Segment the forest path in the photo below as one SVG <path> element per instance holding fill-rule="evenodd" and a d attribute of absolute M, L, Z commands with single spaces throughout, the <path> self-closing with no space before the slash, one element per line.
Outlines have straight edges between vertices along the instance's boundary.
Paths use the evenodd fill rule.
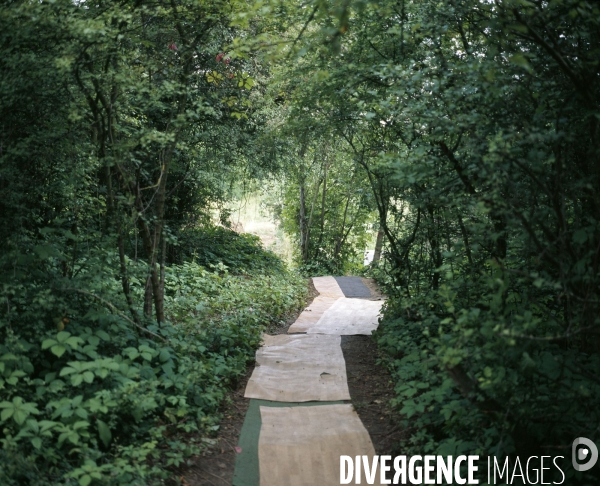
<path fill-rule="evenodd" d="M 273 336 L 265 335 L 263 346 L 257 351 L 256 366 L 247 384 L 244 396 L 250 400 L 238 442 L 233 486 L 327 486 L 340 484 L 340 455 L 373 457 L 375 450 L 369 434 L 351 403 L 342 344 L 343 336 L 369 335 L 377 328 L 382 299 L 368 288 L 360 277 L 316 277 L 311 280 L 319 294 L 290 327 L 287 334 Z"/>

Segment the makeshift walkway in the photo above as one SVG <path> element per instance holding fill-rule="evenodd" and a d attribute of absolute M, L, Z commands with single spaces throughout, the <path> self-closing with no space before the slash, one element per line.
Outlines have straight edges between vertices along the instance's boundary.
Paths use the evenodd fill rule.
<path fill-rule="evenodd" d="M 341 348 L 341 336 L 360 334 L 369 335 L 376 329 L 382 300 L 372 300 L 370 292 L 359 277 L 314 277 L 313 282 L 319 294 L 288 330 L 288 335 L 264 336 L 263 346 L 257 351 L 255 368 L 246 388 L 245 397 L 251 399 L 241 432 L 233 482 L 233 486 L 327 486 L 340 484 L 340 455 L 373 457 L 375 453 L 369 434 L 350 403 L 345 363 Z"/>

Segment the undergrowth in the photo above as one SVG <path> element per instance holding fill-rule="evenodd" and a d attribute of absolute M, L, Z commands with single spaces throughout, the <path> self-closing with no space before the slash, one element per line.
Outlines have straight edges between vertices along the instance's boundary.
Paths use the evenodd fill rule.
<path fill-rule="evenodd" d="M 253 356 L 265 326 L 278 324 L 303 304 L 306 291 L 305 281 L 279 264 L 274 272 L 267 266 L 255 265 L 254 270 L 232 274 L 221 261 L 207 267 L 191 262 L 168 266 L 165 277 L 165 304 L 168 322 L 159 326 L 147 321 L 141 330 L 128 316 L 118 277 L 109 275 L 117 256 L 98 247 L 76 262 L 74 276 L 67 279 L 61 271 L 64 259 L 55 246 L 35 246 L 33 251 L 13 251 L 4 258 L 4 267 L 11 270 L 11 278 L 3 281 L 1 298 L 5 305 L 0 313 L 0 387 L 1 392 L 0 485 L 96 484 L 151 484 L 170 475 L 170 470 L 211 444 L 211 435 L 218 429 L 219 407 L 229 387 L 238 379 Z M 142 301 L 146 264 L 130 262 L 132 290 L 137 302 Z M 265 261 L 273 258 L 258 247 L 255 252 Z"/>

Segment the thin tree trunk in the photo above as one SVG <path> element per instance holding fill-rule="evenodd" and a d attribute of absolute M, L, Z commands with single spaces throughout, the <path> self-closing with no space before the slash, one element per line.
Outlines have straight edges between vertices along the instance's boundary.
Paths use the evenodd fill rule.
<path fill-rule="evenodd" d="M 306 233 L 306 242 L 305 253 L 303 258 L 307 261 L 309 256 L 310 240 L 310 236 L 313 217 L 314 212 L 314 208 L 315 208 L 320 186 L 322 182 L 322 178 L 318 178 L 316 184 L 312 199 L 311 204 L 310 212 L 307 224 Z"/>
<path fill-rule="evenodd" d="M 134 302 L 130 292 L 130 287 L 128 278 L 124 247 L 124 243 L 121 229 L 121 225 L 119 222 L 118 229 L 118 247 L 120 264 L 120 268 L 122 288 L 131 314 L 134 321 L 137 325 L 141 325 L 137 311 L 136 311 Z"/>
<path fill-rule="evenodd" d="M 160 263 L 159 290 L 160 288 L 160 298 L 164 305 L 164 300 L 165 278 L 165 264 L 166 258 L 167 244 L 163 229 L 162 243 Z"/>
<path fill-rule="evenodd" d="M 160 286 L 158 274 L 156 266 L 156 254 L 155 250 L 157 243 L 157 232 L 155 226 L 154 238 L 152 238 L 149 226 L 144 218 L 140 216 L 139 222 L 144 249 L 149 265 L 149 274 L 146 281 L 144 303 L 144 314 L 149 317 L 152 317 L 152 301 L 154 300 L 156 312 L 156 318 L 158 322 L 163 322 L 164 318 L 164 314 L 160 305 Z M 135 190 L 136 197 L 135 201 L 136 207 L 140 215 L 144 212 L 144 208 L 138 184 Z"/>
<path fill-rule="evenodd" d="M 156 216 L 157 221 L 154 230 L 154 236 L 152 244 L 152 256 L 150 260 L 153 291 L 156 316 L 158 323 L 164 322 L 164 301 L 161 289 L 161 277 L 160 272 L 163 270 L 159 261 L 159 255 L 163 259 L 158 248 L 162 248 L 165 240 L 164 235 L 164 214 L 166 194 L 166 180 L 167 176 L 166 167 L 164 167 L 163 172 L 164 184 L 162 180 L 160 185 L 157 203 Z"/>
<path fill-rule="evenodd" d="M 325 208 L 327 185 L 327 172 L 328 166 L 326 162 L 324 166 L 323 187 L 322 198 L 321 215 L 320 230 L 319 239 L 315 249 L 315 258 L 317 257 L 321 247 L 323 238 L 325 218 Z"/>
<path fill-rule="evenodd" d="M 107 228 L 116 221 L 117 243 L 119 257 L 120 275 L 123 292 L 130 312 L 135 323 L 140 325 L 139 317 L 136 311 L 135 306 L 130 291 L 130 287 L 128 278 L 123 239 L 121 218 L 116 213 L 116 207 L 112 182 L 112 172 L 110 167 L 106 165 L 105 172 L 108 204 L 107 219 Z"/>
<path fill-rule="evenodd" d="M 151 276 L 149 274 L 146 279 L 144 297 L 144 302 L 143 311 L 145 316 L 152 318 L 153 310 L 152 303 L 153 305 L 153 297 L 151 280 Z"/>
<path fill-rule="evenodd" d="M 134 257 L 134 262 L 137 263 L 138 257 L 138 247 L 139 231 L 137 227 L 134 228 L 135 234 L 135 238 Z"/>
<path fill-rule="evenodd" d="M 465 247 L 465 251 L 469 264 L 471 271 L 473 268 L 473 263 L 471 251 L 468 234 L 460 213 L 458 213 L 457 217 L 463 240 Z"/>
<path fill-rule="evenodd" d="M 307 246 L 306 233 L 306 218 L 305 195 L 305 191 L 304 180 L 300 185 L 300 212 L 299 217 L 300 239 L 300 245 L 301 251 L 302 261 L 306 261 L 306 250 Z"/>
<path fill-rule="evenodd" d="M 345 233 L 345 228 L 347 216 L 347 213 L 351 196 L 348 196 L 345 206 L 342 223 L 340 231 L 339 236 L 336 240 L 336 243 L 334 251 L 334 260 L 336 260 L 343 244 L 344 243 L 348 233 Z M 352 226 L 351 224 L 350 230 Z"/>
<path fill-rule="evenodd" d="M 380 227 L 377 233 L 376 241 L 375 246 L 373 258 L 373 263 L 380 261 L 383 244 L 384 233 L 382 228 Z"/>
<path fill-rule="evenodd" d="M 439 288 L 440 276 L 439 268 L 442 263 L 442 259 L 439 244 L 439 237 L 435 222 L 434 208 L 429 205 L 428 210 L 431 220 L 428 232 L 428 237 L 431 248 L 431 257 L 434 268 L 433 270 L 432 287 L 435 291 Z"/>

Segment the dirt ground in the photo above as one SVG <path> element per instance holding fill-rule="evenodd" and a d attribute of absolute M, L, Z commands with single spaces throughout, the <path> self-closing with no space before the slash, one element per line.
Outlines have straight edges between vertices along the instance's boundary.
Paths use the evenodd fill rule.
<path fill-rule="evenodd" d="M 373 300 L 378 300 L 385 299 L 386 297 L 380 290 L 376 283 L 373 279 L 367 278 L 361 278 L 362 281 L 365 286 L 368 287 L 372 295 L 370 299 Z"/>
<path fill-rule="evenodd" d="M 388 404 L 393 396 L 393 386 L 389 374 L 386 369 L 376 364 L 378 353 L 376 345 L 369 336 L 342 336 L 342 349 L 345 359 L 351 402 L 371 436 L 376 453 L 380 455 L 397 455 L 394 446 L 402 435 L 402 430 L 394 422 L 394 415 Z M 223 418 L 214 445 L 202 454 L 193 458 L 190 465 L 181 469 L 177 476 L 184 486 L 208 486 L 231 485 L 233 479 L 236 456 L 236 446 L 249 403 L 248 399 L 243 397 L 247 382 L 254 370 L 251 365 L 235 390 L 231 391 L 222 409 Z M 269 334 L 284 334 L 298 316 L 292 316 L 285 325 L 269 330 Z M 373 281 L 363 279 L 376 299 L 382 296 Z M 310 282 L 311 290 L 309 304 L 318 294 Z"/>

